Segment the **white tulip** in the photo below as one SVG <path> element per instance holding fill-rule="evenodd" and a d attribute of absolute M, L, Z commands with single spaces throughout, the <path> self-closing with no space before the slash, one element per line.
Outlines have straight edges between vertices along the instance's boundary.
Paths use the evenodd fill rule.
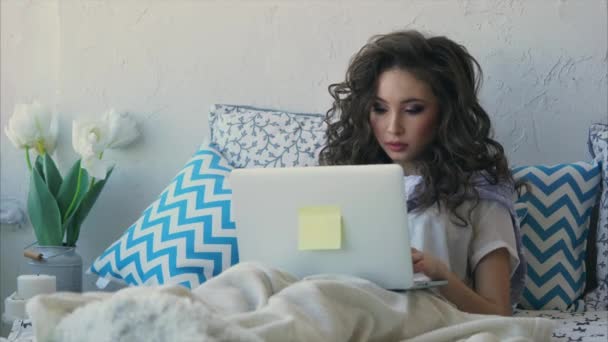
<path fill-rule="evenodd" d="M 104 119 L 107 123 L 109 135 L 107 148 L 112 149 L 122 148 L 128 145 L 138 138 L 139 134 L 135 120 L 126 113 L 118 113 L 112 109 L 104 114 Z"/>
<path fill-rule="evenodd" d="M 106 178 L 107 173 L 113 165 L 113 163 L 99 158 L 98 156 L 90 156 L 81 158 L 81 167 L 88 171 L 89 175 L 97 179 L 102 180 Z"/>
<path fill-rule="evenodd" d="M 102 160 L 103 152 L 108 149 L 120 148 L 126 146 L 135 140 L 139 135 L 135 121 L 126 113 L 120 114 L 113 110 L 110 110 L 103 115 L 101 120 L 92 121 L 80 120 L 73 121 L 72 138 L 73 149 L 81 156 L 81 165 L 89 174 L 98 179 L 104 179 L 108 170 L 112 167 L 112 163 Z"/>
<path fill-rule="evenodd" d="M 17 148 L 35 148 L 40 154 L 47 153 L 52 154 L 56 146 L 58 131 L 58 124 L 56 116 L 47 108 L 37 102 L 30 104 L 17 104 L 5 130 L 6 135 Z"/>
<path fill-rule="evenodd" d="M 99 158 L 107 146 L 109 136 L 107 126 L 104 121 L 73 120 L 72 129 L 72 143 L 74 150 L 84 158 L 92 156 L 96 156 Z"/>
<path fill-rule="evenodd" d="M 107 172 L 112 165 L 111 163 L 102 160 L 102 155 L 108 144 L 109 133 L 106 122 L 102 120 L 95 121 L 79 120 L 74 120 L 72 128 L 72 144 L 74 149 L 81 157 L 81 167 L 87 171 L 92 176 L 98 179 L 105 179 Z"/>

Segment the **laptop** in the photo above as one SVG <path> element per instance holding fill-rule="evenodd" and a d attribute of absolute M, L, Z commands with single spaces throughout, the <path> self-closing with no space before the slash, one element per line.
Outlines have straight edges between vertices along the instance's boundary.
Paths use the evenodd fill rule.
<path fill-rule="evenodd" d="M 229 180 L 233 190 L 232 207 L 235 223 L 240 262 L 258 262 L 289 273 L 299 278 L 324 274 L 332 274 L 353 276 L 369 280 L 386 289 L 393 290 L 409 290 L 444 285 L 446 281 L 432 281 L 424 275 L 414 275 L 411 257 L 403 169 L 395 164 L 378 165 L 328 166 L 279 168 L 236 169 L 232 171 Z"/>

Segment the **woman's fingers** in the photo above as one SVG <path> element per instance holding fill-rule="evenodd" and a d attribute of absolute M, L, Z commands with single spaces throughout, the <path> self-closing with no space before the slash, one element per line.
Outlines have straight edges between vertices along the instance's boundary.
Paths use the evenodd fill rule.
<path fill-rule="evenodd" d="M 425 273 L 426 268 L 425 264 L 426 264 L 425 260 L 426 261 L 424 253 L 414 248 L 411 248 L 412 261 L 413 265 L 413 272 L 416 273 Z"/>
<path fill-rule="evenodd" d="M 423 259 L 423 253 L 413 248 L 411 250 L 412 261 L 415 263 Z"/>

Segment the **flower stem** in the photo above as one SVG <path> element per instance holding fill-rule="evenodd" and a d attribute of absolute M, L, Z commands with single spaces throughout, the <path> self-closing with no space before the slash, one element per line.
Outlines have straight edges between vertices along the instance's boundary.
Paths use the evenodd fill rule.
<path fill-rule="evenodd" d="M 63 222 L 66 222 L 67 218 L 68 218 L 71 211 L 74 207 L 80 191 L 81 180 L 82 176 L 82 167 L 80 167 L 79 170 L 77 180 L 77 187 L 71 202 L 67 210 L 64 215 Z"/>
<path fill-rule="evenodd" d="M 28 169 L 31 173 L 32 169 L 32 166 L 29 151 L 30 148 L 29 147 L 25 149 L 26 159 L 28 167 Z"/>
<path fill-rule="evenodd" d="M 47 152 L 46 151 L 44 147 L 44 145 L 41 141 L 37 141 L 36 144 L 36 149 L 38 153 L 38 154 L 43 155 Z"/>

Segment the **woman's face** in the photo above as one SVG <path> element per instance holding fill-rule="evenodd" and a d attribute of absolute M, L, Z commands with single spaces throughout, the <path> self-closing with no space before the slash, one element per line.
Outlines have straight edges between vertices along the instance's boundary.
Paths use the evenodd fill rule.
<path fill-rule="evenodd" d="M 434 139 L 439 120 L 438 106 L 437 99 L 431 90 L 428 84 L 415 78 L 410 72 L 399 68 L 392 68 L 383 72 L 378 79 L 377 92 L 370 115 L 370 123 L 377 141 L 393 162 L 400 164 L 407 173 L 411 172 L 415 162 L 421 154 Z"/>

